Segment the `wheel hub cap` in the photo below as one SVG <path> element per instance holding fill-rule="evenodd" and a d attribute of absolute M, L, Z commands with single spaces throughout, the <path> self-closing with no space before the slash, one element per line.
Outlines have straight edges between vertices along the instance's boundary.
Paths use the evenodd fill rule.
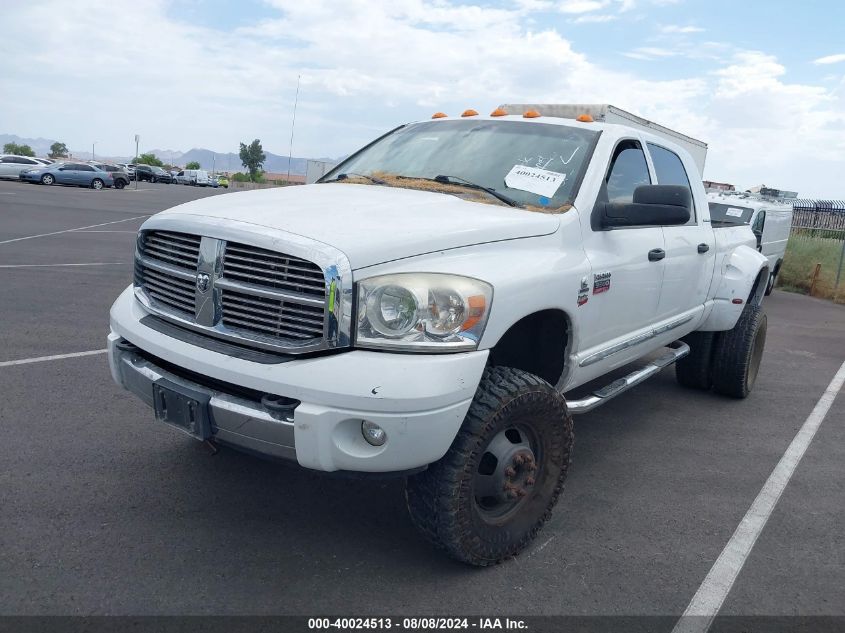
<path fill-rule="evenodd" d="M 479 509 L 486 514 L 501 515 L 509 512 L 525 498 L 529 496 L 535 485 L 538 468 L 537 458 L 526 433 L 515 428 L 510 428 L 502 431 L 495 436 L 486 449 L 479 463 L 474 482 L 474 495 Z"/>

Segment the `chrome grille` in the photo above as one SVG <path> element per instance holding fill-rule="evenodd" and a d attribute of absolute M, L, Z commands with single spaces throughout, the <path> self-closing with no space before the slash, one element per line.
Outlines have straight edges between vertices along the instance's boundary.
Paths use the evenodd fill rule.
<path fill-rule="evenodd" d="M 139 234 L 135 271 L 136 292 L 145 304 L 160 315 L 212 335 L 260 347 L 296 351 L 325 348 L 327 327 L 327 284 L 322 267 L 306 259 L 245 244 L 180 232 L 153 230 Z"/>
<path fill-rule="evenodd" d="M 256 331 L 266 335 L 304 340 L 321 337 L 323 333 L 324 311 L 322 307 L 315 307 L 282 300 L 256 296 L 224 289 L 222 294 L 223 318 L 224 325 Z"/>
<path fill-rule="evenodd" d="M 325 294 L 325 283 L 323 271 L 318 265 L 303 259 L 247 245 L 229 242 L 226 246 L 223 268 L 223 275 L 230 279 L 285 291 L 290 291 L 323 298 Z"/>
<path fill-rule="evenodd" d="M 142 233 L 142 243 L 141 248 L 144 255 L 190 271 L 196 271 L 198 260 L 201 237 L 197 235 L 159 231 L 150 231 Z"/>
<path fill-rule="evenodd" d="M 195 281 L 183 279 L 161 270 L 156 270 L 138 261 L 135 268 L 136 286 L 139 286 L 155 301 L 192 317 L 195 311 Z"/>

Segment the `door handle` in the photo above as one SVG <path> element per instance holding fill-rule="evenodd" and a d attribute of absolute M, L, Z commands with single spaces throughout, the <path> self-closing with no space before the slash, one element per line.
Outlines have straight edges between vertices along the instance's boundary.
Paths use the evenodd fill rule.
<path fill-rule="evenodd" d="M 700 243 L 697 248 L 697 252 L 700 254 L 706 253 L 710 249 L 709 245 L 705 243 Z"/>
<path fill-rule="evenodd" d="M 662 249 L 653 249 L 649 251 L 648 256 L 649 261 L 657 261 L 661 260 L 665 258 L 665 251 Z"/>

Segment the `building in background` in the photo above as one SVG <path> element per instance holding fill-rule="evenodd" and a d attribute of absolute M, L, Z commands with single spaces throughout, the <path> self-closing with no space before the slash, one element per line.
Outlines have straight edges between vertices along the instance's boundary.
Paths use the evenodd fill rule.
<path fill-rule="evenodd" d="M 759 185 L 748 189 L 749 192 L 757 194 L 763 197 L 772 198 L 780 200 L 793 200 L 798 197 L 798 193 L 791 191 L 785 191 L 769 187 L 765 185 Z"/>
<path fill-rule="evenodd" d="M 706 190 L 725 191 L 735 191 L 736 189 L 733 184 L 716 182 L 714 181 L 703 181 L 703 184 Z"/>

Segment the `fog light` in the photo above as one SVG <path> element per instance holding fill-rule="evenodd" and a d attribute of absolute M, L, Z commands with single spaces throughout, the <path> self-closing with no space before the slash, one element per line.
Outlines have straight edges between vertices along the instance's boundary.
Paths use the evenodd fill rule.
<path fill-rule="evenodd" d="M 381 446 L 387 441 L 387 435 L 384 429 L 375 423 L 367 420 L 362 421 L 362 433 L 366 441 L 373 446 Z"/>

